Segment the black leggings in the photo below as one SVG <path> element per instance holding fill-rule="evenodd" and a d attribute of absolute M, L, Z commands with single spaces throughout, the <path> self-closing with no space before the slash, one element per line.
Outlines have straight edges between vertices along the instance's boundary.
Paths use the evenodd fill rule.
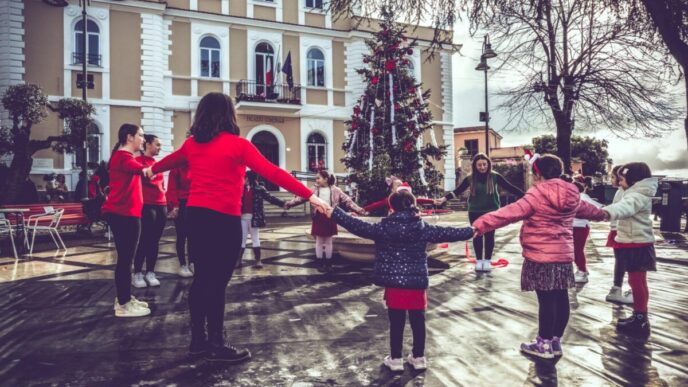
<path fill-rule="evenodd" d="M 568 292 L 565 288 L 560 290 L 542 291 L 536 291 L 539 304 L 539 336 L 544 339 L 551 340 L 553 336 L 562 337 L 568 322 L 570 313 Z"/>
<path fill-rule="evenodd" d="M 390 336 L 391 358 L 397 359 L 402 357 L 403 333 L 406 321 L 406 316 L 407 310 L 403 309 L 388 309 L 388 313 L 390 324 Z M 413 348 L 412 352 L 414 357 L 424 357 L 425 339 L 426 334 L 425 329 L 425 310 L 408 310 L 409 319 L 412 331 L 413 339 Z"/>
<path fill-rule="evenodd" d="M 187 217 L 186 200 L 180 200 L 180 203 L 177 217 L 175 220 L 176 242 L 176 250 L 178 257 L 180 265 L 187 265 L 186 254 L 188 234 Z M 189 263 L 192 262 L 190 255 L 189 257 Z"/>
<path fill-rule="evenodd" d="M 158 259 L 159 244 L 167 219 L 167 211 L 165 205 L 144 205 L 143 208 L 141 222 L 141 236 L 140 247 L 137 252 L 134 263 L 134 272 L 138 273 L 142 271 L 144 261 L 145 259 L 147 272 L 154 272 L 155 266 Z"/>
<path fill-rule="evenodd" d="M 189 245 L 189 254 L 194 257 L 195 272 L 189 295 L 189 302 L 193 334 L 204 334 L 206 322 L 209 339 L 214 345 L 223 345 L 223 334 L 225 302 L 225 291 L 234 269 L 238 258 L 242 239 L 241 217 L 228 215 L 208 209 L 199 207 L 187 207 L 187 218 Z"/>
<path fill-rule="evenodd" d="M 486 233 L 482 236 L 473 238 L 473 245 L 476 257 L 477 260 L 484 259 L 491 260 L 494 248 L 495 242 L 495 231 L 491 231 Z M 481 216 L 486 213 L 468 212 L 469 220 L 471 225 Z M 483 241 L 484 243 L 484 251 L 485 253 L 483 257 Z"/>
<path fill-rule="evenodd" d="M 614 253 L 615 260 L 614 261 L 614 275 L 613 282 L 614 286 L 618 287 L 622 287 L 623 282 L 625 274 L 624 268 L 623 266 L 619 264 L 618 251 L 617 249 L 613 249 Z"/>
<path fill-rule="evenodd" d="M 113 234 L 117 253 L 117 262 L 115 272 L 115 283 L 118 302 L 123 305 L 130 301 L 131 295 L 131 266 L 137 251 L 141 230 L 141 219 L 136 217 L 125 216 L 108 213 L 104 216 Z"/>

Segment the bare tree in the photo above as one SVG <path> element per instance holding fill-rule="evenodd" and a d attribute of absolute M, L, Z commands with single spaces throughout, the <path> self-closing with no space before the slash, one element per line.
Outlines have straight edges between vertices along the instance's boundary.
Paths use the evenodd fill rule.
<path fill-rule="evenodd" d="M 507 66 L 524 66 L 517 71 L 524 78 L 510 96 L 512 117 L 520 123 L 535 110 L 550 109 L 552 114 L 547 116 L 555 125 L 562 142 L 568 141 L 575 122 L 578 127 L 604 125 L 621 134 L 656 136 L 668 128 L 671 118 L 680 115 L 665 92 L 669 82 L 677 79 L 667 55 L 661 55 L 662 41 L 686 74 L 688 70 L 688 0 L 452 0 L 448 1 L 426 0 L 331 0 L 333 12 L 346 12 L 353 16 L 355 10 L 370 10 L 383 5 L 398 10 L 399 18 L 409 22 L 430 22 L 436 30 L 432 50 L 442 46 L 452 36 L 438 31 L 452 28 L 459 15 L 466 12 L 473 34 L 480 29 L 496 33 L 492 41 L 500 44 L 502 53 L 508 52 Z M 542 92 L 545 98 L 541 103 L 535 98 L 534 91 Z M 567 147 L 559 147 L 561 154 L 567 159 Z M 685 121 L 686 136 L 688 140 L 688 112 Z M 541 83 L 539 76 L 541 71 L 544 75 Z M 688 99 L 688 83 L 685 94 Z"/>

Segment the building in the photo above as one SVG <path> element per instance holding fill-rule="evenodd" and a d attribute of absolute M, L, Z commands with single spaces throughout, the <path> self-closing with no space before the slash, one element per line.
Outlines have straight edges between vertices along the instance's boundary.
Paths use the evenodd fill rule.
<path fill-rule="evenodd" d="M 40 0 L 0 0 L 4 28 L 0 38 L 3 67 L 0 71 L 0 93 L 7 85 L 23 82 L 39 84 L 52 101 L 65 97 L 81 98 L 81 90 L 77 87 L 82 61 L 87 60 L 89 75 L 88 98 L 96 109 L 95 119 L 100 131 L 91 136 L 87 160 L 95 162 L 108 159 L 120 125 L 126 122 L 141 123 L 146 132 L 160 136 L 165 154 L 180 146 L 184 140 L 198 102 L 205 93 L 214 91 L 227 93 L 235 98 L 242 135 L 249 139 L 273 162 L 286 170 L 301 171 L 322 167 L 344 175 L 342 144 L 346 135 L 345 121 L 350 117 L 353 104 L 365 88 L 355 69 L 363 67 L 362 55 L 367 49 L 364 41 L 377 24 L 363 23 L 358 27 L 352 19 L 335 19 L 318 0 L 91 0 L 88 9 L 86 56 L 80 41 L 83 23 L 78 0 L 68 0 L 69 6 L 57 7 Z M 425 90 L 432 89 L 430 108 L 434 118 L 435 137 L 453 153 L 452 80 L 451 50 L 443 50 L 429 63 L 426 54 L 415 50 L 411 69 Z M 74 187 L 80 157 L 46 150 L 36 154 L 32 177 L 53 172 L 66 174 Z M 54 114 L 32 130 L 35 138 L 61 133 L 61 123 Z M 282 74 L 269 74 L 276 63 L 283 63 L 289 55 L 292 63 L 294 88 L 279 81 Z M 421 48 L 429 46 L 433 30 L 419 27 L 414 33 Z M 454 157 L 448 157 L 438 166 L 443 170 L 454 171 Z M 444 188 L 454 187 L 453 174 L 448 174 Z M 269 77 L 278 77 L 275 87 L 266 87 Z"/>

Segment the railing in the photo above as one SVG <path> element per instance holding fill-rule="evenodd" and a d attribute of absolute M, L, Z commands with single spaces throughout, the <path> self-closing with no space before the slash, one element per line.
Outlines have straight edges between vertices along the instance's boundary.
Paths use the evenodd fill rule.
<path fill-rule="evenodd" d="M 96 66 L 101 67 L 101 63 L 102 57 L 100 54 L 93 54 L 89 53 L 87 56 L 87 64 Z M 84 53 L 77 52 L 73 52 L 72 59 L 72 65 L 78 65 L 83 64 Z"/>
<path fill-rule="evenodd" d="M 300 105 L 301 101 L 300 90 L 301 88 L 298 84 L 291 88 L 285 84 L 278 84 L 268 85 L 250 80 L 240 80 L 236 87 L 237 102 L 246 101 L 259 102 L 278 103 Z"/>

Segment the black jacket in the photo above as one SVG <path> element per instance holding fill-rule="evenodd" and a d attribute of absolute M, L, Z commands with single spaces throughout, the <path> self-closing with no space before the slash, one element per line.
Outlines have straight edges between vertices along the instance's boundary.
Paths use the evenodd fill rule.
<path fill-rule="evenodd" d="M 252 211 L 253 219 L 252 217 L 251 227 L 259 228 L 266 227 L 263 202 L 264 200 L 279 207 L 283 207 L 285 202 L 273 196 L 261 185 L 257 184 L 252 188 L 253 192 Z M 242 196 L 242 201 L 244 200 L 245 196 Z M 244 193 L 247 191 L 244 188 Z"/>

